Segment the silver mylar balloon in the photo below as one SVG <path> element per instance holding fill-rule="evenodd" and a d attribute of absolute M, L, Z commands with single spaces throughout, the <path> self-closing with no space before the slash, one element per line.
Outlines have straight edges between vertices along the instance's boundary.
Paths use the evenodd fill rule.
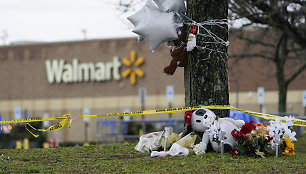
<path fill-rule="evenodd" d="M 139 10 L 139 11 L 132 15 L 126 18 L 135 26 L 137 26 L 141 21 L 145 13 L 145 11 L 144 6 L 143 8 Z"/>
<path fill-rule="evenodd" d="M 139 11 L 132 15 L 126 18 L 136 27 L 140 22 L 141 22 L 145 15 L 145 11 L 146 7 L 151 7 L 149 8 L 157 9 L 157 6 L 151 1 L 153 0 L 147 0 L 144 6 L 145 7 L 142 7 Z M 138 38 L 139 43 L 140 41 L 144 40 L 144 36 L 139 35 Z"/>
<path fill-rule="evenodd" d="M 134 14 L 130 16 L 127 18 L 135 27 L 140 23 L 144 16 L 145 12 L 145 8 L 143 6 L 143 8 Z M 144 40 L 144 36 L 139 35 L 138 38 L 139 43 L 140 41 Z"/>
<path fill-rule="evenodd" d="M 176 30 L 177 25 L 174 21 L 174 14 L 173 12 L 165 13 L 159 10 L 153 9 L 147 6 L 145 8 L 145 15 L 142 21 L 137 25 L 133 31 L 135 33 L 145 37 L 145 39 L 148 43 L 150 47 L 151 50 L 153 51 L 160 45 L 164 42 L 177 39 L 178 37 Z"/>
<path fill-rule="evenodd" d="M 161 10 L 165 12 L 169 12 L 171 11 L 173 12 L 186 13 L 186 9 L 185 5 L 184 0 L 153 0 L 155 3 L 159 8 Z"/>
<path fill-rule="evenodd" d="M 162 2 L 165 0 L 153 0 L 154 2 L 158 7 L 161 11 L 164 11 L 162 4 Z"/>
<path fill-rule="evenodd" d="M 157 6 L 151 1 L 153 0 L 147 0 L 145 4 L 139 11 L 132 15 L 126 18 L 136 27 L 139 24 L 145 15 L 145 11 L 146 7 L 149 7 L 153 9 L 157 9 Z"/>

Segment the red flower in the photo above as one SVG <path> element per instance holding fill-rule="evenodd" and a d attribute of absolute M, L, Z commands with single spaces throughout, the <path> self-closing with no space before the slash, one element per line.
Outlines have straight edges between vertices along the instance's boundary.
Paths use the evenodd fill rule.
<path fill-rule="evenodd" d="M 247 134 L 251 132 L 251 131 L 256 129 L 256 126 L 254 125 L 253 124 L 254 121 L 253 120 L 249 122 L 244 124 L 241 128 L 241 132 L 245 134 Z"/>
<path fill-rule="evenodd" d="M 239 132 L 239 130 L 238 132 L 235 128 L 234 130 L 232 130 L 231 134 L 234 138 L 238 139 L 239 135 L 238 137 Z"/>
<path fill-rule="evenodd" d="M 243 133 L 236 130 L 233 130 L 231 133 L 234 138 L 239 141 L 239 140 L 243 139 L 246 140 L 247 138 L 247 136 Z"/>
<path fill-rule="evenodd" d="M 194 111 L 186 111 L 184 117 L 184 119 L 187 124 L 187 128 L 191 126 L 191 119 L 193 112 Z"/>
<path fill-rule="evenodd" d="M 240 154 L 238 149 L 232 149 L 229 153 L 233 154 L 232 155 L 232 156 L 239 155 Z"/>

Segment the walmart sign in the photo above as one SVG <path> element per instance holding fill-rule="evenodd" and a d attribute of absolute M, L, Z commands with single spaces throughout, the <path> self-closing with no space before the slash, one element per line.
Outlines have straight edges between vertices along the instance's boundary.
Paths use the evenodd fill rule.
<path fill-rule="evenodd" d="M 122 64 L 116 55 L 110 62 L 80 63 L 78 59 L 74 58 L 71 63 L 67 62 L 63 59 L 58 59 L 46 60 L 45 65 L 47 74 L 48 82 L 52 84 L 55 83 L 71 83 L 95 81 L 98 82 L 110 80 L 120 80 L 121 76 L 119 70 Z"/>

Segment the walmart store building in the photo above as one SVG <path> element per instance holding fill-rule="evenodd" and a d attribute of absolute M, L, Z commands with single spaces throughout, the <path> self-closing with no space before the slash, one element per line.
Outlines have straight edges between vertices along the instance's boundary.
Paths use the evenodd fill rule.
<path fill-rule="evenodd" d="M 168 107 L 166 89 L 168 85 L 174 86 L 174 94 L 173 107 L 184 107 L 184 93 L 183 68 L 178 68 L 173 76 L 168 76 L 161 71 L 171 60 L 168 47 L 162 46 L 152 53 L 145 42 L 138 43 L 137 38 L 124 38 L 122 39 L 110 39 L 52 43 L 46 43 L 27 45 L 5 46 L 0 47 L 0 112 L 3 120 L 23 119 L 33 117 L 57 117 L 71 112 L 72 116 L 79 116 L 85 114 L 98 114 L 131 111 L 137 111 L 141 109 L 141 104 L 139 98 L 139 88 L 146 88 L 146 96 L 145 109 L 162 109 Z M 273 113 L 277 112 L 277 86 L 274 78 L 268 79 L 260 73 L 270 71 L 272 67 L 260 65 L 267 63 L 255 61 L 242 61 L 236 64 L 229 60 L 229 75 L 239 83 L 239 107 L 255 111 L 260 111 L 257 102 L 257 88 L 261 86 L 265 88 L 265 112 Z M 302 98 L 303 88 L 306 88 L 306 73 L 304 72 L 289 86 L 288 99 L 288 112 L 293 112 L 303 115 Z M 74 119 L 71 128 L 66 127 L 61 130 L 49 133 L 48 136 L 49 140 L 56 138 L 58 142 L 73 141 L 84 141 L 84 119 Z M 100 119 L 89 119 L 89 141 L 100 141 L 97 131 Z M 237 84 L 231 82 L 230 103 L 236 106 L 236 90 Z M 152 119 L 168 118 L 167 114 L 146 116 L 145 120 Z M 173 118 L 183 118 L 183 114 L 173 114 Z M 231 42 L 233 46 L 228 50 L 233 51 L 235 45 Z M 136 116 L 135 119 L 141 118 Z"/>

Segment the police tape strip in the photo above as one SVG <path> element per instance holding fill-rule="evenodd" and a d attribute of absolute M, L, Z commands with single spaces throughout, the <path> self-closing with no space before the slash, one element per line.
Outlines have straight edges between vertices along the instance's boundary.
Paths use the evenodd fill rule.
<path fill-rule="evenodd" d="M 26 123 L 25 127 L 28 132 L 32 134 L 36 139 L 39 135 L 37 135 L 31 132 L 27 127 L 27 125 L 31 127 L 33 130 L 43 132 L 50 132 L 61 129 L 69 122 L 69 129 L 71 126 L 71 121 L 72 123 L 71 114 L 67 114 L 63 116 L 64 119 L 57 124 L 48 128 L 49 129 L 37 129 L 33 127 L 33 126 L 28 123 Z"/>
<path fill-rule="evenodd" d="M 176 108 L 172 108 L 157 110 L 149 110 L 132 112 L 118 113 L 112 113 L 108 114 L 98 115 L 79 116 L 73 117 L 72 118 L 70 114 L 63 115 L 63 117 L 47 118 L 40 118 L 21 120 L 4 121 L 0 121 L 0 124 L 7 124 L 26 123 L 33 129 L 37 131 L 49 132 L 61 129 L 62 128 L 69 122 L 69 128 L 71 125 L 72 119 L 79 118 L 89 118 L 106 117 L 121 116 L 125 116 L 150 115 L 160 114 L 173 113 L 186 112 L 184 111 L 196 110 L 202 108 L 210 109 L 215 110 L 223 109 L 234 110 L 238 111 L 264 119 L 269 120 L 275 120 L 275 118 L 283 118 L 280 116 L 272 115 L 249 111 L 233 107 L 234 106 L 228 105 L 213 105 L 209 106 L 202 106 L 192 107 Z M 37 129 L 32 126 L 28 123 L 32 122 L 49 121 L 54 121 L 56 120 L 61 120 L 58 124 L 50 127 L 51 128 L 45 129 Z M 293 120 L 293 125 L 298 126 L 306 126 L 306 120 L 294 119 Z M 34 135 L 26 126 L 26 128 L 32 135 L 36 137 L 38 135 Z"/>

